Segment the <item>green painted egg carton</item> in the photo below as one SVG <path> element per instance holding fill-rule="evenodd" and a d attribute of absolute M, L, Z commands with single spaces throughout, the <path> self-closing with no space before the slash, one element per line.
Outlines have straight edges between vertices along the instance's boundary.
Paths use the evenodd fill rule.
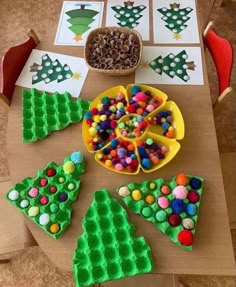
<path fill-rule="evenodd" d="M 161 178 L 145 181 L 138 183 L 131 183 L 127 185 L 118 187 L 117 191 L 128 208 L 133 211 L 133 212 L 142 216 L 144 220 L 153 222 L 155 226 L 165 234 L 177 245 L 186 250 L 192 250 L 193 243 L 198 219 L 198 215 L 203 188 L 203 178 L 182 173 L 168 181 Z"/>
<path fill-rule="evenodd" d="M 33 142 L 43 139 L 54 131 L 61 130 L 67 127 L 71 123 L 80 122 L 86 112 L 88 111 L 90 103 L 89 101 L 79 98 L 74 101 L 69 93 L 59 94 L 60 93 L 55 93 L 52 95 L 46 92 L 41 92 L 35 89 L 31 89 L 29 90 L 23 90 L 22 99 L 22 134 L 23 142 Z"/>
<path fill-rule="evenodd" d="M 70 223 L 71 219 L 71 211 L 72 213 L 71 204 L 77 199 L 79 191 L 80 183 L 79 177 L 85 170 L 85 158 L 80 152 L 76 151 L 71 156 L 64 159 L 63 165 L 58 165 L 53 162 L 49 162 L 45 168 L 38 171 L 35 178 L 27 177 L 22 180 L 22 182 L 17 183 L 9 190 L 5 196 L 6 199 L 42 229 L 56 240 L 63 233 Z"/>
<path fill-rule="evenodd" d="M 135 226 L 129 222 L 126 212 L 119 202 L 110 196 L 107 189 L 103 189 L 95 192 L 93 201 L 88 209 L 82 222 L 82 226 L 84 231 L 77 241 L 77 247 L 74 252 L 73 261 L 73 268 L 76 287 L 84 286 L 88 286 L 92 284 L 108 281 L 150 272 L 153 270 L 153 264 L 151 256 L 151 250 L 144 237 L 135 237 Z"/>

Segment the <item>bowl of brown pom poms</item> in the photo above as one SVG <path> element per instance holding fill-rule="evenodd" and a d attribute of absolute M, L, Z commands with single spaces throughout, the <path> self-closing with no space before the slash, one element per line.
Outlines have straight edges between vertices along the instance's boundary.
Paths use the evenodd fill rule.
<path fill-rule="evenodd" d="M 104 28 L 98 28 L 91 31 L 88 36 L 86 41 L 85 48 L 85 60 L 88 67 L 92 71 L 103 73 L 110 75 L 124 75 L 131 74 L 137 68 L 140 63 L 142 54 L 142 39 L 139 33 L 134 30 L 128 28 L 110 27 L 106 27 Z"/>

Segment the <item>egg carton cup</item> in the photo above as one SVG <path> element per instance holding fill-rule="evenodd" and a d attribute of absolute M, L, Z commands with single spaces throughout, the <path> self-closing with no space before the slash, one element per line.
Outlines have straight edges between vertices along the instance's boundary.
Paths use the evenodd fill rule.
<path fill-rule="evenodd" d="M 91 111 L 101 105 L 104 97 L 116 100 L 117 94 L 121 93 L 125 95 L 124 106 L 126 110 L 125 114 L 120 118 L 116 120 L 117 124 L 116 128 L 110 128 L 115 135 L 115 138 L 130 142 L 135 146 L 135 153 L 140 163 L 135 171 L 130 171 L 126 169 L 120 171 L 115 169 L 114 166 L 106 166 L 99 158 L 104 149 L 109 149 L 111 145 L 111 139 L 101 139 L 99 140 L 101 147 L 95 150 L 91 144 L 94 138 L 89 132 L 90 125 L 89 127 L 85 118 L 83 119 L 82 130 L 83 140 L 88 151 L 95 154 L 95 160 L 109 170 L 123 174 L 134 175 L 138 174 L 140 170 L 146 173 L 152 172 L 162 167 L 172 160 L 178 152 L 181 146 L 178 140 L 184 139 L 185 129 L 184 120 L 180 110 L 174 101 L 167 101 L 168 97 L 165 93 L 155 88 L 145 85 L 131 84 L 126 87 L 121 86 L 117 86 L 103 92 L 94 99 L 90 104 L 89 111 Z M 136 138 L 129 138 L 122 135 L 119 127 L 119 123 L 126 122 L 127 118 L 131 116 L 134 117 L 139 117 L 140 115 L 126 111 L 132 101 L 132 90 L 134 86 L 139 86 L 142 92 L 146 91 L 150 91 L 154 99 L 160 102 L 158 107 L 152 111 L 147 113 L 143 118 L 148 124 L 148 125 L 143 134 Z M 163 145 L 167 146 L 169 150 L 165 155 L 164 159 L 161 159 L 159 163 L 149 168 L 143 167 L 140 161 L 140 156 L 138 152 L 138 142 L 147 140 L 150 137 L 154 142 L 161 146 Z M 174 134 L 173 138 L 166 137 L 163 133 L 163 129 L 160 125 L 151 123 L 151 119 L 157 117 L 159 113 L 165 111 L 170 111 L 172 119 L 171 124 L 174 130 Z"/>
<path fill-rule="evenodd" d="M 22 99 L 22 134 L 23 142 L 34 142 L 38 140 L 42 140 L 49 135 L 54 131 L 62 130 L 72 123 L 80 122 L 84 114 L 88 109 L 90 102 L 81 98 L 73 100 L 69 93 L 59 94 L 60 93 L 55 93 L 52 95 L 46 92 L 41 92 L 35 89 L 28 90 L 23 90 Z"/>
<path fill-rule="evenodd" d="M 131 183 L 117 188 L 118 193 L 128 208 L 136 214 L 139 214 L 144 220 L 152 222 L 155 226 L 165 234 L 176 244 L 185 250 L 191 251 L 193 247 L 193 243 L 197 224 L 200 205 L 203 189 L 203 178 L 191 175 L 185 175 L 187 181 L 181 184 L 176 183 L 178 176 L 174 177 L 169 181 L 167 181 L 162 178 L 144 181 L 139 183 Z M 187 241 L 183 239 L 186 235 Z M 170 192 L 167 194 L 168 187 Z M 181 192 L 177 191 L 180 187 Z"/>
<path fill-rule="evenodd" d="M 79 176 L 85 172 L 85 158 L 83 157 L 80 163 L 73 162 L 71 157 L 66 157 L 62 166 L 60 166 L 53 162 L 49 162 L 44 169 L 38 170 L 35 178 L 29 177 L 24 178 L 21 182 L 15 184 L 11 188 L 5 195 L 5 199 L 12 204 L 26 216 L 48 234 L 55 239 L 59 238 L 69 225 L 71 221 L 71 204 L 77 200 L 80 184 Z M 74 168 L 66 171 L 65 167 L 69 165 Z M 48 174 L 48 172 L 54 170 L 56 174 L 52 175 Z"/>
<path fill-rule="evenodd" d="M 153 265 L 150 248 L 144 237 L 136 237 L 134 225 L 129 222 L 127 214 L 123 207 L 114 199 L 110 195 L 107 189 L 102 189 L 95 192 L 93 201 L 89 207 L 82 222 L 82 226 L 84 231 L 82 235 L 78 237 L 77 246 L 74 252 L 73 261 L 73 268 L 76 287 L 86 286 L 111 280 L 116 280 L 122 278 L 150 272 L 153 270 Z"/>

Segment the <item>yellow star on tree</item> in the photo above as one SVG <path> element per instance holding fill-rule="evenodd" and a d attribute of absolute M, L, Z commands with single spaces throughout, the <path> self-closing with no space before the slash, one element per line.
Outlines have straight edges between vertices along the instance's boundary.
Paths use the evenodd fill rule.
<path fill-rule="evenodd" d="M 82 35 L 75 35 L 75 37 L 73 39 L 77 42 L 81 40 L 82 40 Z"/>
<path fill-rule="evenodd" d="M 77 73 L 77 72 L 73 74 L 72 79 L 76 79 L 77 80 L 81 78 L 81 73 Z"/>
<path fill-rule="evenodd" d="M 142 61 L 140 65 L 141 68 L 144 69 L 148 69 L 149 68 L 149 64 L 148 61 Z"/>
<path fill-rule="evenodd" d="M 177 40 L 181 39 L 181 35 L 179 34 L 173 34 L 173 39 Z"/>

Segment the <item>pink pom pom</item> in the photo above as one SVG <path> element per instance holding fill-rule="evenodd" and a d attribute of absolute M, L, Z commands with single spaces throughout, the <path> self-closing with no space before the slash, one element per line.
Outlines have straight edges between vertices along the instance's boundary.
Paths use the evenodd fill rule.
<path fill-rule="evenodd" d="M 174 198 L 180 199 L 182 200 L 186 198 L 188 194 L 188 191 L 185 186 L 179 185 L 180 186 L 176 186 L 173 190 L 173 195 L 176 197 Z"/>
<path fill-rule="evenodd" d="M 164 209 L 168 207 L 169 206 L 169 202 L 168 198 L 164 197 L 159 197 L 158 199 L 158 203 L 160 207 Z"/>

